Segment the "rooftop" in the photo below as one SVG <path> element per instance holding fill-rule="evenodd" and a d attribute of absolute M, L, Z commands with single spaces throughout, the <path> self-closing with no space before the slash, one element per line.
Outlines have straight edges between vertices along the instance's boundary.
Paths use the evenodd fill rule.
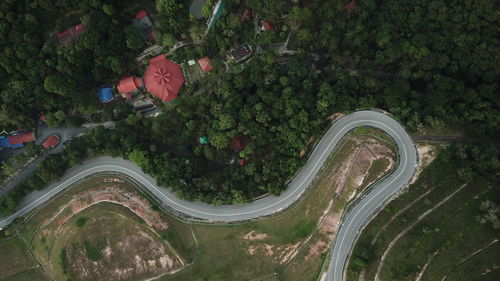
<path fill-rule="evenodd" d="M 202 71 L 205 73 L 206 73 L 212 70 L 213 68 L 211 62 L 211 60 L 207 57 L 203 57 L 198 60 L 198 62 Z"/>
<path fill-rule="evenodd" d="M 59 137 L 56 135 L 51 135 L 42 143 L 42 147 L 45 149 L 47 149 L 51 148 L 55 146 L 59 143 Z"/>
<path fill-rule="evenodd" d="M 101 103 L 105 103 L 110 101 L 113 100 L 113 95 L 110 87 L 106 86 L 102 86 L 98 91 L 98 97 Z"/>

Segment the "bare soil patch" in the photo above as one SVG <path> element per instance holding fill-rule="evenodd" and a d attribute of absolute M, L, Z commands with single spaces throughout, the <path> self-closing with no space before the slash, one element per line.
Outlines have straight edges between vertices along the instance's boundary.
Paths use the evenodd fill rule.
<path fill-rule="evenodd" d="M 335 196 L 329 202 L 318 222 L 316 231 L 301 248 L 297 256 L 282 275 L 285 280 L 301 280 L 317 273 L 318 267 L 326 255 L 337 232 L 346 205 L 365 189 L 395 167 L 395 153 L 387 143 L 373 136 L 361 134 L 349 138 L 344 145 L 344 148 L 330 166 L 328 172 L 321 176 L 316 184 L 327 190 L 334 190 Z"/>
<path fill-rule="evenodd" d="M 248 240 L 252 240 L 250 241 L 257 240 L 261 240 L 265 239 L 269 237 L 269 235 L 265 233 L 259 233 L 255 231 L 251 231 L 249 232 L 243 236 L 243 239 Z"/>
<path fill-rule="evenodd" d="M 185 262 L 171 250 L 169 246 L 160 239 L 151 229 L 131 218 L 127 213 L 123 213 L 124 209 L 117 206 L 107 204 L 90 208 L 78 215 L 92 218 L 84 226 L 79 228 L 74 226 L 74 218 L 64 225 L 60 232 L 58 239 L 61 243 L 56 246 L 54 254 L 64 251 L 66 256 L 67 264 L 65 269 L 74 280 L 135 280 L 146 277 L 167 273 L 178 269 L 184 266 Z M 58 258 L 52 257 L 53 262 Z"/>

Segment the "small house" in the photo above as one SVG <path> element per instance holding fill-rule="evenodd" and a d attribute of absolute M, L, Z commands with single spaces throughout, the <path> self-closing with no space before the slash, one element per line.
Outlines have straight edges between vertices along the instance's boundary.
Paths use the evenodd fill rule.
<path fill-rule="evenodd" d="M 198 64 L 199 64 L 201 69 L 203 73 L 206 73 L 212 70 L 213 68 L 212 63 L 211 65 L 211 61 L 208 57 L 204 57 L 199 59 L 198 60 Z"/>
<path fill-rule="evenodd" d="M 200 144 L 205 145 L 203 144 L 208 144 L 208 140 L 206 136 L 202 136 L 201 138 L 200 136 L 198 140 Z"/>
<path fill-rule="evenodd" d="M 265 31 L 274 30 L 274 26 L 268 21 L 263 21 L 261 24 L 260 29 L 261 31 Z"/>
<path fill-rule="evenodd" d="M 250 9 L 246 8 L 243 12 L 240 19 L 241 19 L 241 22 L 245 22 L 249 20 L 251 17 L 252 13 Z"/>
<path fill-rule="evenodd" d="M 43 149 L 47 149 L 55 147 L 59 142 L 59 136 L 57 135 L 52 135 L 48 137 L 42 144 Z"/>
<path fill-rule="evenodd" d="M 151 42 L 154 41 L 153 30 L 153 24 L 148 14 L 145 10 L 140 10 L 136 15 L 134 21 L 133 19 L 133 24 L 138 30 L 145 39 L 146 40 Z"/>
<path fill-rule="evenodd" d="M 356 0 L 352 0 L 352 1 L 348 3 L 345 7 L 346 8 L 348 12 L 352 12 L 356 10 L 357 6 Z"/>
<path fill-rule="evenodd" d="M 64 31 L 57 33 L 56 34 L 58 40 L 60 44 L 65 44 L 69 43 L 73 41 L 86 31 L 86 26 L 82 24 L 79 24 L 74 26 L 70 27 Z"/>
<path fill-rule="evenodd" d="M 8 141 L 10 145 L 16 145 L 34 141 L 35 140 L 35 136 L 34 132 L 26 132 L 24 133 L 17 133 L 12 135 L 8 137 Z"/>
<path fill-rule="evenodd" d="M 245 44 L 236 49 L 235 49 L 230 52 L 232 59 L 238 62 L 242 61 L 249 57 L 252 53 L 252 49 L 250 45 L 246 44 Z"/>
<path fill-rule="evenodd" d="M 118 82 L 116 87 L 117 87 L 118 92 L 126 99 L 131 99 L 133 94 L 139 91 L 139 89 L 143 88 L 143 83 L 141 79 L 137 77 L 131 76 L 129 76 L 122 79 Z"/>
<path fill-rule="evenodd" d="M 112 100 L 113 100 L 113 95 L 110 87 L 106 86 L 102 86 L 98 91 L 98 95 L 97 93 L 100 102 L 102 103 L 106 103 Z"/>

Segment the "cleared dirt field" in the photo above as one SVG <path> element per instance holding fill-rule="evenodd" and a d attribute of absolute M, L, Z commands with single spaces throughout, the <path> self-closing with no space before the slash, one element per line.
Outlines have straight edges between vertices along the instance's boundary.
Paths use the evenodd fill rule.
<path fill-rule="evenodd" d="M 108 203 L 103 203 L 86 209 L 70 219 L 65 224 L 60 230 L 50 253 L 50 268 L 57 280 L 63 280 L 63 274 L 75 280 L 136 280 L 171 273 L 182 268 L 186 264 L 161 237 L 147 226 L 145 222 L 122 206 Z"/>

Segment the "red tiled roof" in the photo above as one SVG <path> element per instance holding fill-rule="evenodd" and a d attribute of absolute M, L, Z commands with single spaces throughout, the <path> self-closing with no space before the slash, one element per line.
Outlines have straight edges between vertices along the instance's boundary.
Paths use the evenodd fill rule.
<path fill-rule="evenodd" d="M 69 31 L 68 29 L 62 32 L 59 32 L 56 34 L 59 39 L 60 39 L 69 35 Z"/>
<path fill-rule="evenodd" d="M 271 23 L 267 21 L 263 21 L 262 25 L 263 29 L 267 31 L 268 30 L 273 30 L 274 28 L 274 27 Z"/>
<path fill-rule="evenodd" d="M 45 149 L 47 149 L 56 146 L 59 142 L 59 137 L 56 135 L 51 135 L 42 143 L 42 147 Z"/>
<path fill-rule="evenodd" d="M 79 24 L 74 26 L 70 27 L 64 31 L 56 34 L 59 40 L 65 42 L 69 42 L 75 39 L 86 31 L 86 26 L 82 24 Z"/>
<path fill-rule="evenodd" d="M 125 78 L 124 78 L 118 82 L 117 87 L 118 91 L 122 94 L 128 99 L 132 98 L 131 97 L 131 93 L 137 90 L 143 86 L 141 79 L 137 77 L 129 76 Z"/>
<path fill-rule="evenodd" d="M 241 151 L 244 149 L 245 149 L 246 144 L 245 143 L 245 136 L 241 133 L 235 136 L 234 136 L 231 142 L 231 145 L 233 149 L 237 152 Z"/>
<path fill-rule="evenodd" d="M 205 73 L 206 73 L 212 70 L 213 68 L 211 64 L 211 60 L 207 57 L 203 57 L 198 60 L 198 62 L 202 71 Z"/>
<path fill-rule="evenodd" d="M 357 5 L 356 0 L 352 0 L 352 1 L 345 6 L 345 7 L 349 12 L 353 12 L 357 7 Z"/>
<path fill-rule="evenodd" d="M 241 21 L 244 22 L 248 21 L 250 18 L 252 14 L 251 10 L 249 9 L 245 9 L 242 14 L 241 17 Z"/>
<path fill-rule="evenodd" d="M 9 136 L 9 143 L 12 145 L 29 142 L 31 142 L 35 140 L 35 136 L 33 132 L 25 132 L 27 133 L 22 133 L 17 135 L 13 135 Z"/>
<path fill-rule="evenodd" d="M 141 11 L 137 12 L 135 17 L 138 21 L 139 20 L 143 18 L 148 16 L 147 12 L 144 10 L 139 10 Z"/>
<path fill-rule="evenodd" d="M 239 159 L 239 165 L 242 166 L 246 165 L 246 160 L 244 159 Z"/>
<path fill-rule="evenodd" d="M 149 60 L 150 64 L 143 77 L 144 83 L 148 92 L 159 98 L 164 102 L 170 101 L 176 98 L 178 93 L 184 82 L 184 77 L 181 69 L 179 65 L 169 60 L 163 55 L 159 55 Z"/>

